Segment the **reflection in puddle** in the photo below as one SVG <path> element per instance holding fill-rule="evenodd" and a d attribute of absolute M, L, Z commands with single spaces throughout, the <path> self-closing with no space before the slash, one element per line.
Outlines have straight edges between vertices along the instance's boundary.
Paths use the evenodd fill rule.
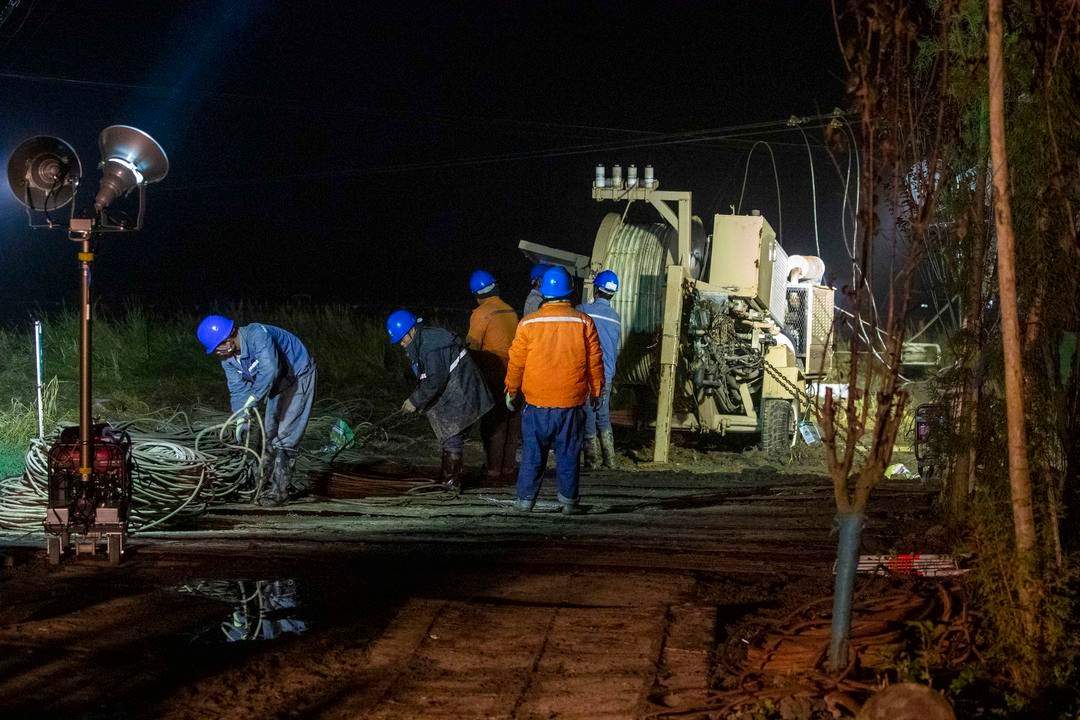
<path fill-rule="evenodd" d="M 290 579 L 280 580 L 209 580 L 181 586 L 178 590 L 225 602 L 233 606 L 233 610 L 226 619 L 197 633 L 196 639 L 211 642 L 223 641 L 228 642 L 262 640 L 272 640 L 284 634 L 297 634 L 305 632 L 307 624 L 296 616 L 299 605 L 295 580 Z"/>

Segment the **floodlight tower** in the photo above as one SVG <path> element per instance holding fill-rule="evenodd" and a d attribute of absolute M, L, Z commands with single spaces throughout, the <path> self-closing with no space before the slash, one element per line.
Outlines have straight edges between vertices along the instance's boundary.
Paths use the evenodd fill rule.
<path fill-rule="evenodd" d="M 65 428 L 49 452 L 49 500 L 45 523 L 49 561 L 57 565 L 74 532 L 85 539 L 76 544 L 77 551 L 94 550 L 96 539 L 107 538 L 110 563 L 120 563 L 126 533 L 131 491 L 131 446 L 126 434 L 105 424 L 94 426 L 92 415 L 92 321 L 91 269 L 94 257 L 92 240 L 102 233 L 140 230 L 145 210 L 145 185 L 162 180 L 170 169 L 167 158 L 159 144 L 145 132 L 129 126 L 116 125 L 105 128 L 99 138 L 101 179 L 91 207 L 79 204 L 82 166 L 74 149 L 59 137 L 35 136 L 18 145 L 7 165 L 9 186 L 26 209 L 31 229 L 67 229 L 69 238 L 79 243 L 80 289 L 80 341 L 79 428 Z M 134 194 L 138 205 L 134 218 L 114 218 L 109 211 L 115 201 Z M 70 202 L 72 207 L 66 224 L 52 215 Z"/>

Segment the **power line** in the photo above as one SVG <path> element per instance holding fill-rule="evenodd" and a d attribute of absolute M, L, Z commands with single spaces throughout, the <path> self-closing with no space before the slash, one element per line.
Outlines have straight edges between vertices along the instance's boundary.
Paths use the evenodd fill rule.
<path fill-rule="evenodd" d="M 293 107 L 310 112 L 314 108 L 344 112 L 367 119 L 393 120 L 403 122 L 461 124 L 516 127 L 533 130 L 570 131 L 593 134 L 620 134 L 642 136 L 655 136 L 663 134 L 656 131 L 565 123 L 560 123 L 508 118 L 489 118 L 403 111 L 372 110 L 367 107 L 348 103 L 316 104 L 307 99 L 224 92 L 197 92 L 195 97 L 224 100 L 240 103 L 263 103 Z M 0 72 L 0 79 L 30 82 L 62 84 L 91 89 L 111 89 L 171 95 L 177 90 L 168 87 L 135 83 L 78 79 L 52 75 L 12 72 Z"/>
<path fill-rule="evenodd" d="M 7 4 L 4 9 L 0 13 L 0 29 L 5 24 L 19 4 L 21 0 L 8 0 Z M 9 38 L 14 36 L 14 32 Z"/>
<path fill-rule="evenodd" d="M 310 173 L 302 173 L 164 187 L 162 191 L 176 191 L 197 188 L 266 184 L 296 180 L 313 180 L 484 165 L 571 156 L 590 153 L 702 143 L 756 143 L 755 135 L 783 132 L 790 120 L 771 121 L 692 131 L 665 134 L 660 132 L 565 123 L 557 123 L 507 118 L 485 118 L 410 112 L 375 111 L 348 104 L 335 104 L 325 106 L 369 118 L 400 121 L 457 124 L 471 124 L 517 128 L 540 133 L 557 130 L 587 133 L 615 133 L 637 136 L 642 139 L 630 141 L 620 140 L 550 149 L 427 162 L 353 168 Z M 162 94 L 173 94 L 173 88 L 136 83 L 88 80 L 50 75 L 12 72 L 0 72 L 0 79 L 64 84 L 95 89 L 101 88 Z M 248 103 L 257 102 L 301 107 L 309 111 L 313 108 L 309 101 L 299 99 L 236 93 L 201 93 L 201 97 Z M 834 120 L 834 114 L 820 114 L 798 119 L 805 124 Z M 771 145 L 798 147 L 799 144 L 773 140 Z"/>
<path fill-rule="evenodd" d="M 559 148 L 437 161 L 351 168 L 314 172 L 218 181 L 162 188 L 161 191 L 179 191 L 194 188 L 226 187 L 267 184 L 278 182 L 333 179 L 333 178 L 477 166 L 634 149 L 707 142 L 751 142 L 756 136 L 790 131 L 786 119 L 665 135 L 634 141 L 617 141 Z M 803 123 L 810 123 L 809 127 L 822 127 L 835 117 L 831 114 L 802 118 Z"/>

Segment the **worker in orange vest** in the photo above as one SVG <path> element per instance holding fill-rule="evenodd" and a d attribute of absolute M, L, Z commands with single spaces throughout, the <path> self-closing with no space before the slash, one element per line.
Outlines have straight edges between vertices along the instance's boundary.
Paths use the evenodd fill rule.
<path fill-rule="evenodd" d="M 470 316 L 467 345 L 476 364 L 488 385 L 493 397 L 498 397 L 503 389 L 510 347 L 518 324 L 518 314 L 501 299 L 496 278 L 485 270 L 479 269 L 470 276 L 469 287 L 478 304 Z M 498 402 L 480 419 L 480 433 L 486 456 L 486 477 L 488 481 L 501 482 L 516 476 L 516 454 L 520 438 L 520 426 L 516 412 L 506 407 L 504 403 Z"/>
<path fill-rule="evenodd" d="M 531 512 L 539 492 L 549 452 L 555 449 L 558 500 L 566 514 L 579 512 L 579 463 L 584 431 L 585 402 L 598 403 L 603 390 L 604 376 L 603 354 L 593 319 L 571 306 L 572 279 L 564 268 L 555 266 L 544 273 L 540 287 L 544 300 L 539 310 L 525 317 L 519 325 L 510 350 L 505 385 L 505 402 L 508 408 L 513 406 L 519 392 L 524 394 L 525 404 L 521 411 L 522 453 L 518 476 L 515 508 Z"/>

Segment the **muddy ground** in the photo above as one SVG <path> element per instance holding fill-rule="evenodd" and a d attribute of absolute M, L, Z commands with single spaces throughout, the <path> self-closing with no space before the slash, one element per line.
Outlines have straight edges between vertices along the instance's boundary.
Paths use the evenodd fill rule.
<path fill-rule="evenodd" d="M 100 557 L 79 557 L 53 569 L 46 564 L 40 536 L 0 537 L 6 565 L 0 590 L 0 718 L 634 718 L 703 705 L 713 682 L 714 651 L 747 616 L 830 594 L 835 543 L 831 486 L 811 462 L 779 469 L 751 453 L 736 455 L 680 450 L 673 466 L 662 469 L 625 461 L 622 469 L 583 476 L 584 515 L 556 513 L 550 477 L 536 511 L 526 516 L 511 509 L 512 487 L 470 487 L 457 497 L 441 493 L 335 501 L 309 497 L 279 509 L 220 505 L 187 527 L 133 536 L 123 565 L 111 567 Z M 862 552 L 932 551 L 932 504 L 936 489 L 926 483 L 889 481 L 875 493 Z"/>

